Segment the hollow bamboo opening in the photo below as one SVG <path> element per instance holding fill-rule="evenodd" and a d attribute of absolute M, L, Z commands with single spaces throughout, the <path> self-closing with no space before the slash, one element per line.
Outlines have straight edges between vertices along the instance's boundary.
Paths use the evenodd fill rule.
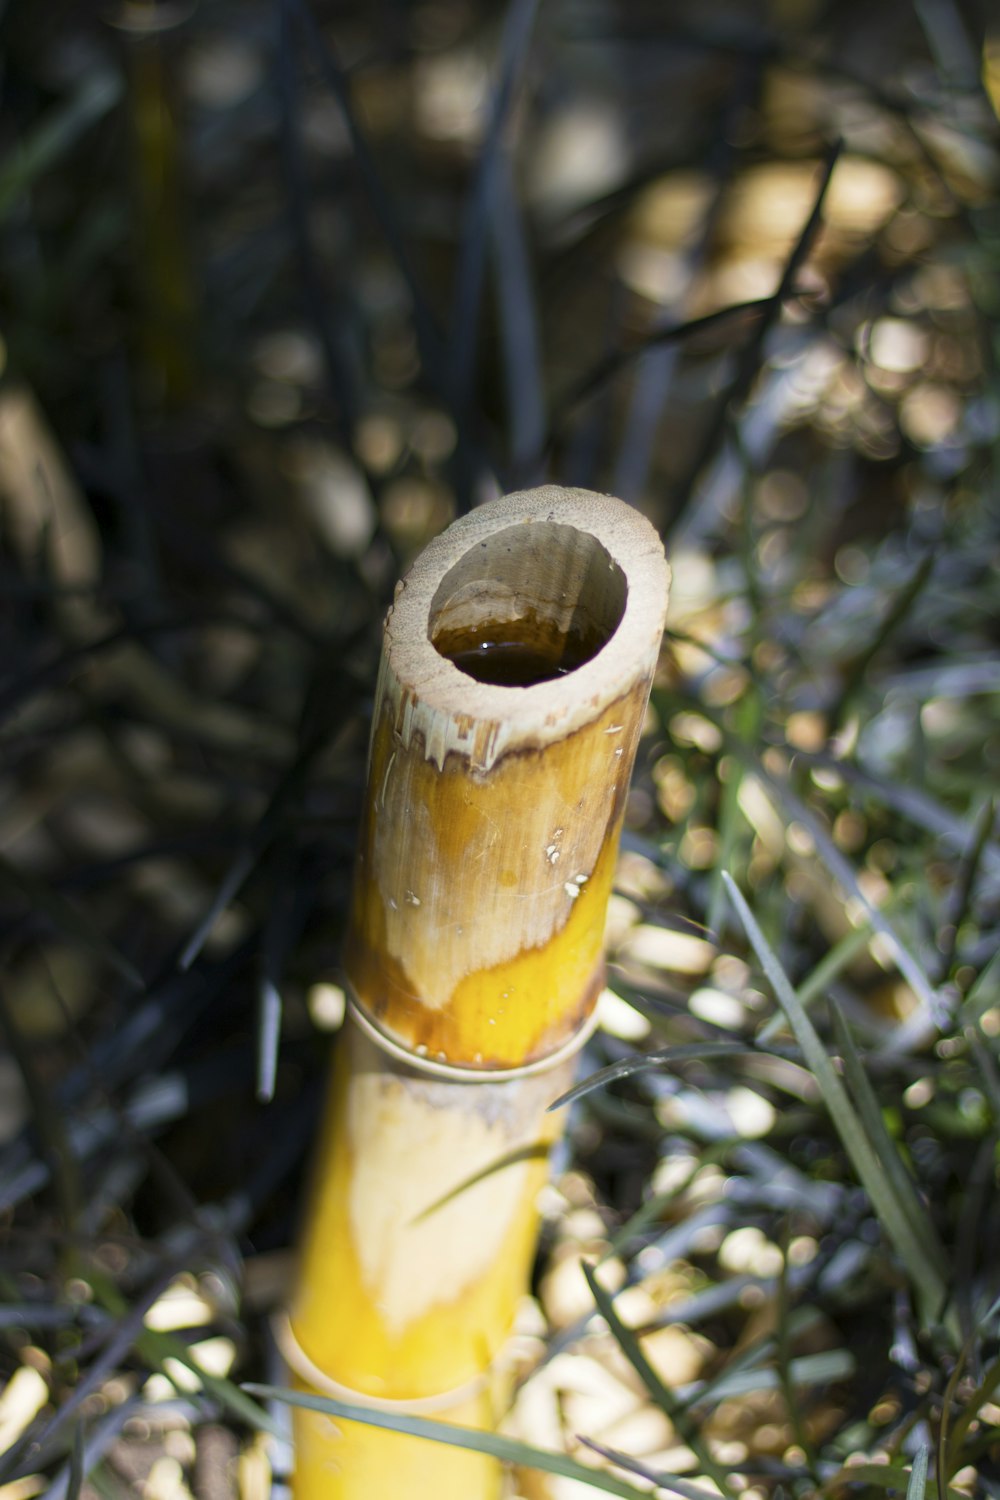
<path fill-rule="evenodd" d="M 570 673 L 597 655 L 614 633 L 625 610 L 628 590 L 623 572 L 595 537 L 563 523 L 537 522 L 528 536 L 522 527 L 510 526 L 478 542 L 445 574 L 430 603 L 429 636 L 436 650 L 474 680 L 492 685 L 528 687 Z"/>

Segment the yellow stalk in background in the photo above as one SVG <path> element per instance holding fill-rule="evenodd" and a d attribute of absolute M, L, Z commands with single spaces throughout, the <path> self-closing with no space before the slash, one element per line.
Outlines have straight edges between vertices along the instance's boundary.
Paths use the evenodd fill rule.
<path fill-rule="evenodd" d="M 591 493 L 550 487 L 500 499 L 460 520 L 427 548 L 398 588 L 386 625 L 371 741 L 368 788 L 345 961 L 352 999 L 318 1151 L 297 1289 L 282 1339 L 292 1372 L 303 1389 L 488 1429 L 506 1400 L 502 1356 L 519 1300 L 527 1290 L 537 1231 L 536 1203 L 556 1125 L 546 1106 L 567 1087 L 603 982 L 602 934 L 627 788 L 662 635 L 668 574 L 659 537 L 644 519 L 621 502 Z M 494 1500 L 503 1480 L 492 1458 L 297 1409 L 295 1500 Z"/>
<path fill-rule="evenodd" d="M 132 124 L 135 192 L 135 283 L 139 306 L 138 339 L 140 361 L 154 402 L 172 409 L 189 401 L 195 386 L 196 306 L 192 269 L 186 239 L 180 132 L 175 108 L 169 34 L 177 25 L 176 17 L 154 4 L 128 7 L 127 51 L 130 111 Z"/>

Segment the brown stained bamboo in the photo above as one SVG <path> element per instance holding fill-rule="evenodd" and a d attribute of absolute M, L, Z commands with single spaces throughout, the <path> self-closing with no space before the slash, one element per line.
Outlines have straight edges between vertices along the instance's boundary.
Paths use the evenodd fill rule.
<path fill-rule="evenodd" d="M 545 1108 L 567 1085 L 603 981 L 602 934 L 626 793 L 663 630 L 668 574 L 659 537 L 643 518 L 619 501 L 587 492 L 549 487 L 497 500 L 459 521 L 428 547 L 399 586 L 386 625 L 371 739 L 368 785 L 345 960 L 353 1009 L 340 1048 L 319 1149 L 298 1284 L 284 1336 L 290 1364 L 304 1387 L 487 1427 L 501 1397 L 500 1357 L 528 1279 L 536 1235 L 536 1202 L 556 1124 Z M 499 1494 L 500 1470 L 491 1460 L 359 1425 L 298 1413 L 295 1500 L 357 1500 L 402 1494 L 419 1500 L 491 1500 Z"/>
<path fill-rule="evenodd" d="M 432 543 L 398 589 L 386 626 L 369 767 L 369 791 L 346 958 L 348 975 L 362 1008 L 394 1039 L 437 1060 L 475 1069 L 518 1066 L 557 1050 L 591 1010 L 601 986 L 603 921 L 628 783 L 663 626 L 667 571 L 659 536 L 634 510 L 605 496 L 548 488 L 500 499 L 463 519 Z M 483 673 L 492 667 L 491 650 L 516 674 L 548 671 L 547 679 L 519 688 L 471 679 L 451 657 Z"/>

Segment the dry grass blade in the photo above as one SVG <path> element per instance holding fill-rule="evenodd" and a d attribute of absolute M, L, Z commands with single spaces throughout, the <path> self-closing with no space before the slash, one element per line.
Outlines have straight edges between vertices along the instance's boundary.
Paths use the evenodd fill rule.
<path fill-rule="evenodd" d="M 271 978 L 263 976 L 258 986 L 257 1048 L 257 1077 L 256 1090 L 258 1101 L 268 1103 L 273 1099 L 279 1054 L 282 1010 L 282 1001 L 280 992 Z"/>

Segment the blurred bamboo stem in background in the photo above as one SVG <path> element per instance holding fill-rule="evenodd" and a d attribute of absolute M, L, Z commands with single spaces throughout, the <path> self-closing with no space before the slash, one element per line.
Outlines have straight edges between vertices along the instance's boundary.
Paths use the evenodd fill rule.
<path fill-rule="evenodd" d="M 148 3 L 128 8 L 127 58 L 134 161 L 136 294 L 138 302 L 138 352 L 152 402 L 171 410 L 190 401 L 195 389 L 196 303 L 192 266 L 186 241 L 181 137 L 175 108 L 169 34 L 178 26 L 177 18 L 168 7 Z"/>
<path fill-rule="evenodd" d="M 318 1151 L 299 1279 L 283 1338 L 293 1374 L 304 1389 L 482 1428 L 492 1427 L 505 1398 L 502 1354 L 529 1279 L 537 1231 L 536 1200 L 557 1126 L 545 1108 L 567 1086 L 603 984 L 603 928 L 628 784 L 662 635 L 669 577 L 659 537 L 644 518 L 619 501 L 587 492 L 550 487 L 499 499 L 458 521 L 427 548 L 400 585 L 386 623 L 370 750 L 368 787 L 345 956 L 352 1001 Z M 494 1459 L 359 1424 L 296 1411 L 296 1500 L 366 1500 L 405 1493 L 409 1500 L 494 1500 L 503 1481 Z"/>

